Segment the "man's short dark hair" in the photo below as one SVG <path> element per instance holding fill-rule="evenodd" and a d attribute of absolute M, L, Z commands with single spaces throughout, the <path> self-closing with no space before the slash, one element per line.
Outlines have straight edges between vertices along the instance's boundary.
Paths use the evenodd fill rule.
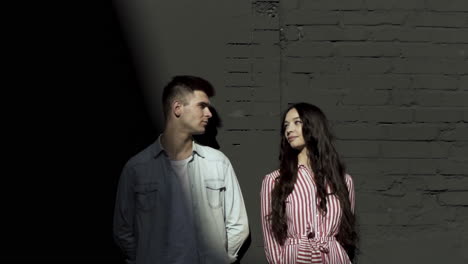
<path fill-rule="evenodd" d="M 174 99 L 178 99 L 184 102 L 186 94 L 192 93 L 196 90 L 202 91 L 206 93 L 209 98 L 215 95 L 215 91 L 212 85 L 206 80 L 200 77 L 185 75 L 181 75 L 179 76 L 175 76 L 164 88 L 162 98 L 164 116 L 167 118 L 171 108 L 171 104 Z"/>

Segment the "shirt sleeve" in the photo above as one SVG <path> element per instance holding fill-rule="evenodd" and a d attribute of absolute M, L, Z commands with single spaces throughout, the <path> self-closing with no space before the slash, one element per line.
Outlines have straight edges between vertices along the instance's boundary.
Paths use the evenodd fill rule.
<path fill-rule="evenodd" d="M 354 185 L 352 177 L 348 174 L 346 174 L 346 184 L 348 189 L 349 195 L 350 204 L 352 213 L 354 214 L 355 208 L 355 194 Z"/>
<path fill-rule="evenodd" d="M 231 263 L 236 261 L 239 249 L 247 238 L 249 233 L 249 228 L 247 214 L 241 190 L 237 178 L 230 162 L 228 162 L 226 173 L 226 182 L 225 205 L 224 207 L 226 219 L 225 221 L 228 245 L 228 256 Z"/>
<path fill-rule="evenodd" d="M 268 215 L 270 214 L 271 210 L 271 192 L 274 186 L 274 178 L 268 175 L 263 179 L 261 191 L 261 219 L 263 232 L 264 244 L 264 248 L 267 260 L 271 264 L 279 264 L 282 258 L 283 251 L 281 246 L 276 240 L 273 235 L 270 222 L 268 219 Z"/>
<path fill-rule="evenodd" d="M 132 173 L 129 168 L 125 167 L 121 175 L 117 191 L 116 203 L 115 205 L 113 223 L 113 230 L 114 240 L 126 256 L 126 263 L 134 263 L 136 258 L 136 242 L 133 227 L 133 223 L 135 208 L 134 194 L 131 182 Z"/>

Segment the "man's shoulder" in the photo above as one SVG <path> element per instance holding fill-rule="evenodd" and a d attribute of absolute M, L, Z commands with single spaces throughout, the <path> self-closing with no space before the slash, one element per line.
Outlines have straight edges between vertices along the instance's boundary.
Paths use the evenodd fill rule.
<path fill-rule="evenodd" d="M 208 146 L 201 145 L 197 143 L 195 143 L 196 149 L 200 152 L 199 154 L 209 161 L 229 162 L 229 158 L 222 152 L 221 151 Z"/>
<path fill-rule="evenodd" d="M 149 162 L 154 158 L 156 154 L 154 149 L 156 143 L 153 143 L 142 150 L 130 158 L 127 162 L 125 166 L 125 167 L 129 168 L 134 167 L 138 165 L 145 164 Z"/>

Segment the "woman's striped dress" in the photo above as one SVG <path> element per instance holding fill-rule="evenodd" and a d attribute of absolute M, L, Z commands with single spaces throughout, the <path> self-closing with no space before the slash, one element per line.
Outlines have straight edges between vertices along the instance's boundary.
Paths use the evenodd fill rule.
<path fill-rule="evenodd" d="M 341 207 L 338 198 L 334 195 L 327 196 L 327 214 L 323 215 L 319 212 L 316 200 L 316 187 L 314 180 L 313 173 L 303 165 L 298 166 L 298 177 L 293 191 L 286 200 L 286 210 L 288 222 L 288 231 L 287 238 L 283 247 L 274 239 L 269 222 L 266 217 L 271 211 L 271 192 L 274 186 L 275 178 L 279 176 L 279 169 L 265 176 L 263 180 L 261 192 L 261 212 L 265 251 L 268 262 L 274 264 L 316 263 L 333 264 L 346 264 L 351 263 L 344 248 L 339 244 L 335 237 L 339 229 L 339 226 L 342 215 Z M 350 175 L 346 175 L 346 182 L 350 196 L 351 208 L 354 213 L 354 187 L 352 179 Z"/>

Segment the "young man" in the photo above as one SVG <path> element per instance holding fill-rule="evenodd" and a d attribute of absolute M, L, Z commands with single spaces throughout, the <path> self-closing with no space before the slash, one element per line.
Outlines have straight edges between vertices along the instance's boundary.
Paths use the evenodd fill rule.
<path fill-rule="evenodd" d="M 118 188 L 114 218 L 114 235 L 116 242 L 126 255 L 127 263 L 146 264 L 163 263 L 218 264 L 235 262 L 239 249 L 247 237 L 249 232 L 247 216 L 242 194 L 232 166 L 228 158 L 218 150 L 197 144 L 192 140 L 192 135 L 202 134 L 212 115 L 209 109 L 210 103 L 209 98 L 215 93 L 211 84 L 202 78 L 191 76 L 176 76 L 164 89 L 162 98 L 165 118 L 165 128 L 163 134 L 151 145 L 128 161 L 123 170 Z"/>

